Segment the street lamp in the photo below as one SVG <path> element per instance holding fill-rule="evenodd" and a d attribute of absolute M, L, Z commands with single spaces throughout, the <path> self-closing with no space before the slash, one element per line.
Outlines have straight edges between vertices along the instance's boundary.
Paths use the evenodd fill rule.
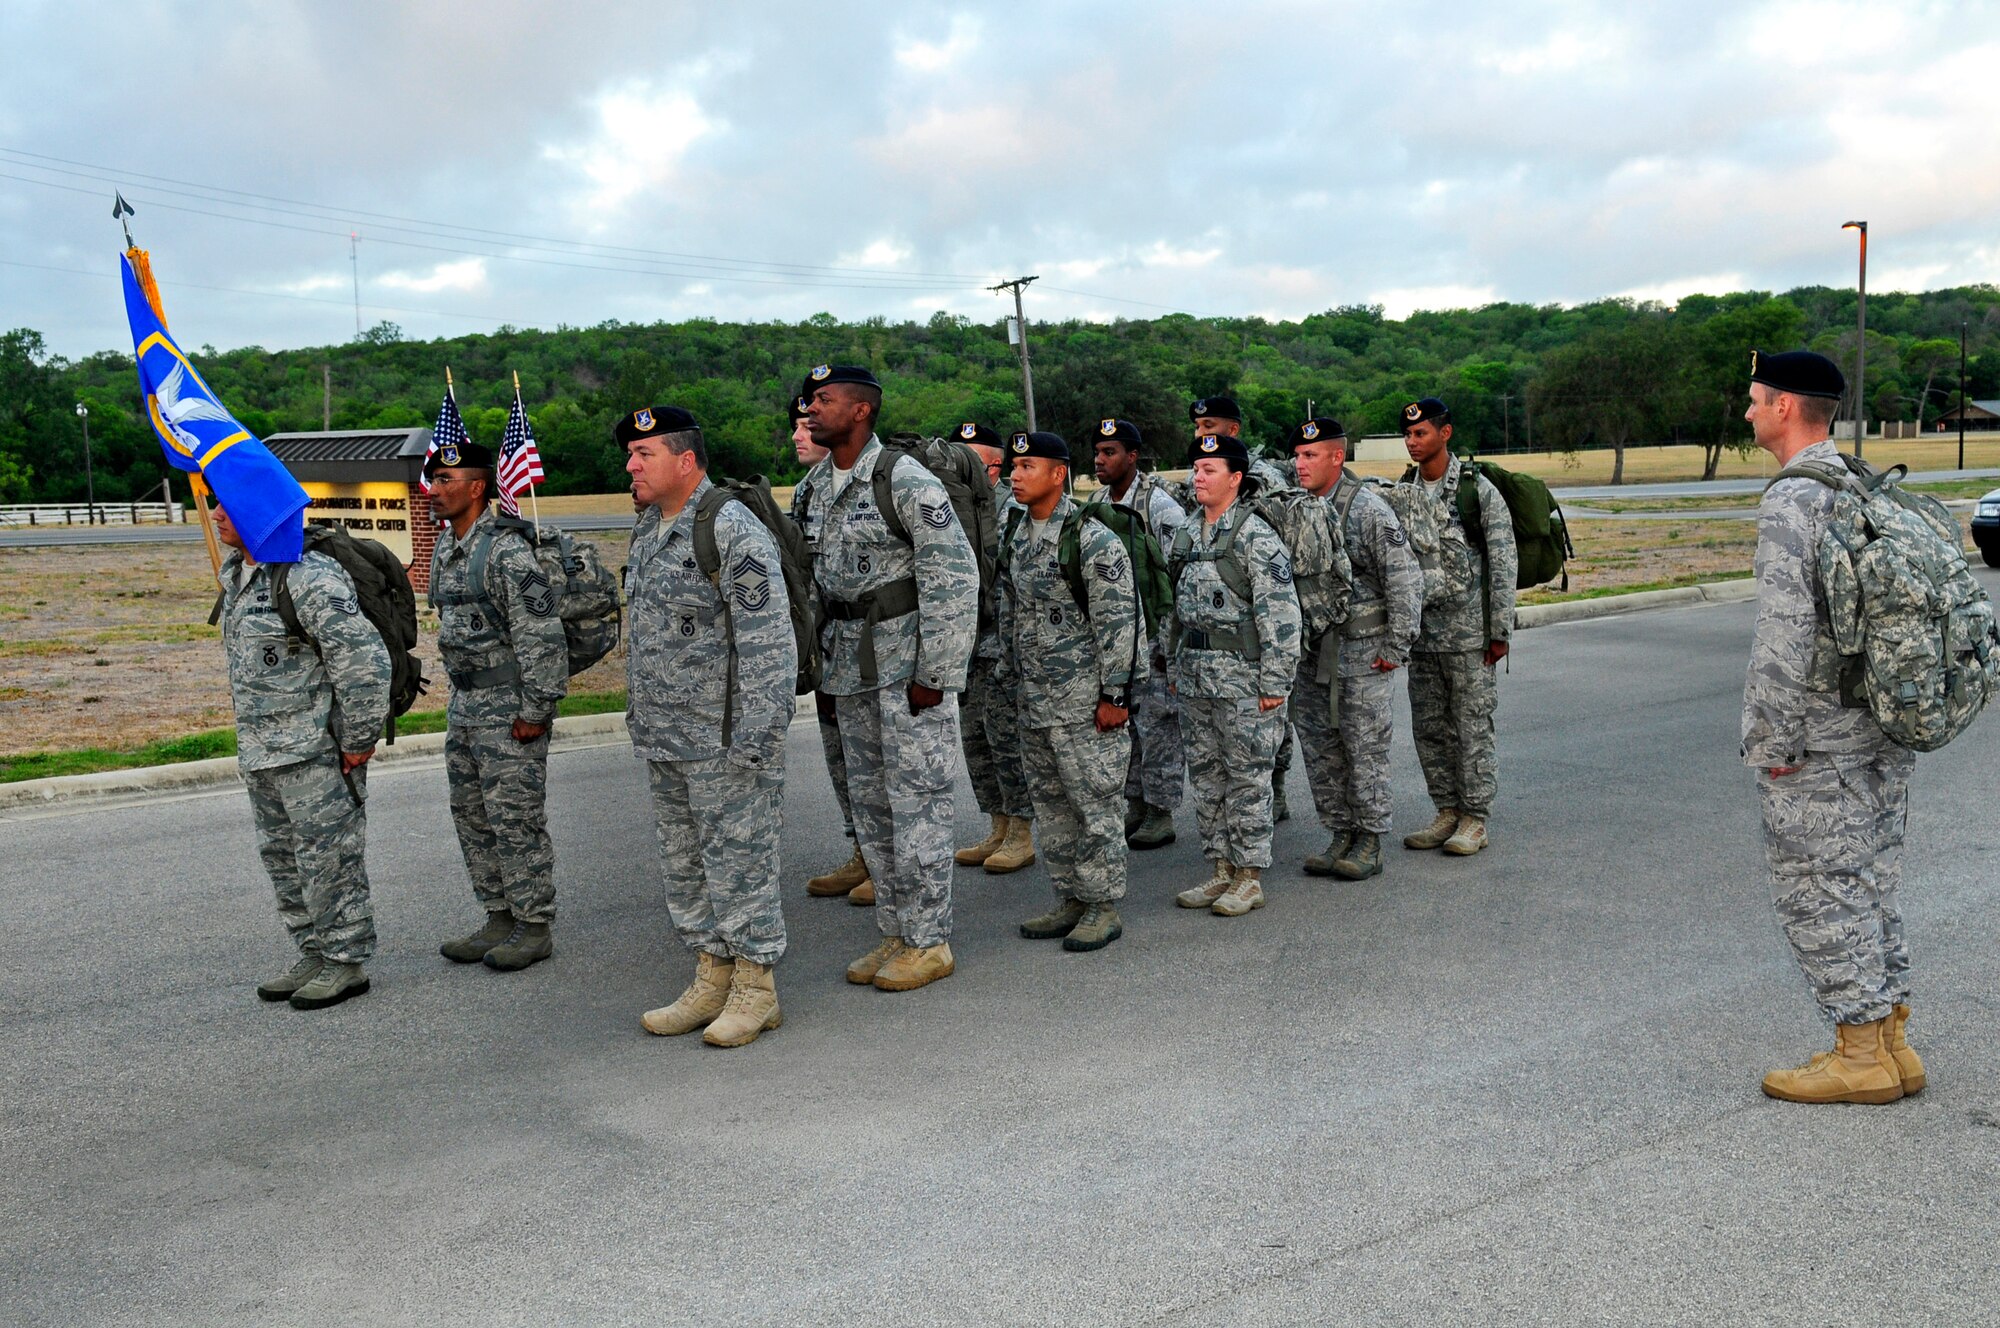
<path fill-rule="evenodd" d="M 95 524 L 94 481 L 88 432 L 88 408 L 83 402 L 77 402 L 74 409 L 82 424 L 86 463 L 87 498 L 89 513 L 87 524 Z"/>
<path fill-rule="evenodd" d="M 1856 229 L 1859 234 L 1858 322 L 1854 423 L 1855 427 L 1855 457 L 1861 459 L 1865 429 L 1865 281 L 1868 225 L 1867 220 L 1845 222 L 1841 229 Z"/>

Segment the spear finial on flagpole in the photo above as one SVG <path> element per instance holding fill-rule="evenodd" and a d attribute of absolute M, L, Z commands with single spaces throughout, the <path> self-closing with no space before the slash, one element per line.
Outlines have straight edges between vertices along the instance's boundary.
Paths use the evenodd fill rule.
<path fill-rule="evenodd" d="M 113 219 L 121 222 L 128 250 L 135 247 L 129 228 L 129 223 L 123 220 L 136 214 L 134 210 L 123 198 L 121 191 L 115 191 Z"/>
<path fill-rule="evenodd" d="M 451 370 L 448 364 L 445 367 L 445 374 L 447 381 L 447 392 L 455 401 L 455 392 Z"/>

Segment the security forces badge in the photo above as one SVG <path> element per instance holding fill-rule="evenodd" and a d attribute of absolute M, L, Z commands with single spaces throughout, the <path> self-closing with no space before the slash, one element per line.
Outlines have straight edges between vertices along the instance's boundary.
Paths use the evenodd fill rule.
<path fill-rule="evenodd" d="M 654 426 L 655 419 L 653 413 L 650 409 L 640 409 L 634 413 L 633 420 L 636 427 L 643 431 L 650 431 Z"/>
<path fill-rule="evenodd" d="M 1028 436 L 1025 432 L 1017 432 L 1012 437 L 1010 444 L 1011 449 L 1016 455 L 1024 454 L 1028 451 L 1030 444 Z"/>
<path fill-rule="evenodd" d="M 1413 422 L 1419 420 L 1422 414 L 1422 404 L 1414 402 L 1406 406 L 1404 412 L 1405 420 Z"/>
<path fill-rule="evenodd" d="M 1115 436 L 1117 429 L 1117 419 L 1103 419 L 1100 423 L 1100 435 L 1107 437 Z"/>
<path fill-rule="evenodd" d="M 1220 446 L 1218 437 L 1211 435 L 1205 435 L 1199 439 L 1197 446 L 1200 451 L 1207 454 L 1215 453 Z"/>
<path fill-rule="evenodd" d="M 978 425 L 973 422 L 966 422 L 960 426 L 959 433 L 962 440 L 971 441 L 977 437 Z"/>
<path fill-rule="evenodd" d="M 457 443 L 447 443 L 439 448 L 437 455 L 439 466 L 454 467 L 461 465 L 461 454 Z"/>
<path fill-rule="evenodd" d="M 1317 439 L 1320 431 L 1317 422 L 1309 420 L 1301 426 L 1301 437 L 1308 441 Z"/>
<path fill-rule="evenodd" d="M 825 381 L 831 374 L 832 370 L 829 364 L 821 364 L 810 371 L 810 378 L 816 382 Z"/>

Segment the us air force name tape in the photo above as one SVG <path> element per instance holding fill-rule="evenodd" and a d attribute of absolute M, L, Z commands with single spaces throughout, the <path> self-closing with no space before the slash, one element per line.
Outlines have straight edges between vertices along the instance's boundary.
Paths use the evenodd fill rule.
<path fill-rule="evenodd" d="M 463 444 L 444 444 L 426 458 L 423 470 L 424 476 L 429 477 L 442 468 L 461 468 L 477 470 L 489 470 L 495 467 L 494 453 L 488 447 L 469 441 Z"/>
<path fill-rule="evenodd" d="M 1044 431 L 1029 432 L 1017 431 L 1010 438 L 1007 447 L 1008 456 L 1015 458 L 1039 457 L 1069 464 L 1070 452 L 1066 441 L 1059 435 Z"/>
<path fill-rule="evenodd" d="M 863 366 L 821 364 L 813 368 L 808 372 L 802 394 L 808 396 L 819 387 L 838 383 L 855 384 L 880 390 L 881 385 L 869 369 Z"/>
<path fill-rule="evenodd" d="M 986 446 L 1001 450 L 1003 446 L 1003 440 L 997 431 L 983 424 L 967 421 L 960 425 L 955 434 L 956 439 L 969 445 Z"/>
<path fill-rule="evenodd" d="M 1241 422 L 1242 416 L 1237 401 L 1223 395 L 1195 400 L 1189 407 L 1189 416 L 1192 421 L 1207 418 L 1227 419 Z"/>
<path fill-rule="evenodd" d="M 1434 397 L 1426 397 L 1410 403 L 1404 407 L 1401 418 L 1403 430 L 1428 421 L 1445 424 L 1450 422 L 1450 409 L 1445 403 Z"/>
<path fill-rule="evenodd" d="M 1845 395 L 1845 379 L 1839 368 L 1830 359 L 1813 352 L 1802 350 L 1773 354 L 1752 350 L 1750 381 L 1763 384 L 1777 391 L 1810 397 L 1839 398 Z"/>
<path fill-rule="evenodd" d="M 1137 426 L 1129 421 L 1121 419 L 1104 419 L 1099 422 L 1098 434 L 1101 439 L 1121 441 L 1129 450 L 1137 451 L 1141 448 L 1143 441 L 1141 432 Z"/>
<path fill-rule="evenodd" d="M 693 416 L 684 409 L 671 406 L 655 406 L 636 410 L 620 417 L 614 429 L 615 440 L 621 444 L 628 444 L 641 439 L 694 430 L 698 428 Z"/>
<path fill-rule="evenodd" d="M 1249 460 L 1247 448 L 1242 439 L 1224 435 L 1201 435 L 1196 438 L 1189 448 L 1188 455 L 1190 465 L 1199 460 L 1206 458 L 1221 459 L 1232 463 L 1237 468 L 1247 468 Z"/>
<path fill-rule="evenodd" d="M 1300 446 L 1315 443 L 1337 443 L 1345 445 L 1346 433 L 1341 421 L 1328 417 L 1314 417 L 1293 427 L 1286 440 L 1288 449 L 1295 451 Z"/>

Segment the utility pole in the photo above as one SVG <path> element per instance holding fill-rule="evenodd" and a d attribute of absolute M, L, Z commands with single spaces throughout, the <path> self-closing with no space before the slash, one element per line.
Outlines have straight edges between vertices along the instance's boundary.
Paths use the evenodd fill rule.
<path fill-rule="evenodd" d="M 93 525 L 97 523 L 94 495 L 94 479 L 88 430 L 88 418 L 89 412 L 86 404 L 79 402 L 73 407 L 82 424 L 82 429 L 86 463 L 88 517 L 87 524 Z"/>
<path fill-rule="evenodd" d="M 1038 430 L 1022 297 L 1024 287 L 1039 277 L 1031 275 L 995 284 L 988 289 L 994 291 L 1011 290 L 1016 304 L 1014 323 L 1023 376 L 1024 398 L 1029 432 Z"/>
<path fill-rule="evenodd" d="M 1510 443 L 1510 411 L 1511 393 L 1502 393 L 1503 409 L 1503 453 L 1511 450 Z"/>
<path fill-rule="evenodd" d="M 1857 360 L 1854 410 L 1853 414 L 1855 429 L 1855 457 L 1861 460 L 1866 428 L 1865 378 L 1865 285 L 1868 221 L 1862 220 L 1845 222 L 1842 229 L 1856 229 L 1859 235 L 1858 314 Z"/>
<path fill-rule="evenodd" d="M 359 301 L 358 268 L 358 232 L 350 232 L 350 253 L 353 276 L 355 327 L 356 339 L 361 336 L 361 315 Z"/>
<path fill-rule="evenodd" d="M 1961 325 L 1958 406 L 1958 451 L 1957 468 L 1962 471 L 1965 467 L 1966 370 L 1966 344 L 1967 322 L 1963 320 Z"/>
<path fill-rule="evenodd" d="M 323 371 L 323 431 L 330 431 L 330 363 L 322 365 Z"/>

